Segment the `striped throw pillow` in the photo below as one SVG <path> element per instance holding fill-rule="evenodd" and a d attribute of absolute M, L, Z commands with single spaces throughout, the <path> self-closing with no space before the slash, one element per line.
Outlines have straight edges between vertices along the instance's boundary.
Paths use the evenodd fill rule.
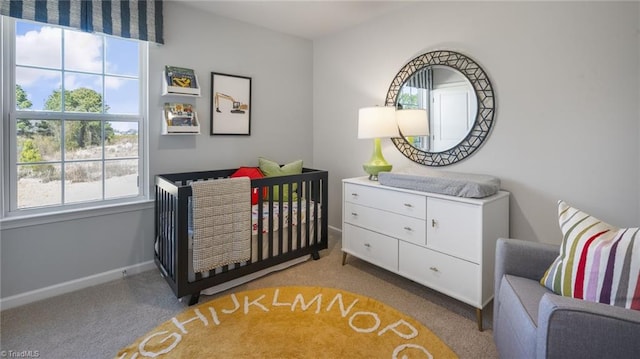
<path fill-rule="evenodd" d="M 563 239 L 559 255 L 546 272 L 540 282 L 555 293 L 560 295 L 618 306 L 630 309 L 640 310 L 640 234 L 639 228 L 620 229 L 605 223 L 559 200 L 558 210 L 560 227 L 563 234 Z"/>

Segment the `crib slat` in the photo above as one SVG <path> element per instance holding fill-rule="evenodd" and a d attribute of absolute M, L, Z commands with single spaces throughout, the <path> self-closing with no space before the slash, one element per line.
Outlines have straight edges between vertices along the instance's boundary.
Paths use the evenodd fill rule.
<path fill-rule="evenodd" d="M 296 244 L 298 249 L 302 248 L 303 244 L 302 227 L 304 225 L 302 219 L 302 215 L 303 211 L 302 204 L 303 199 L 306 200 L 306 182 L 301 181 L 298 185 L 301 190 L 299 196 L 298 200 L 296 204 L 297 208 L 297 213 L 298 213 L 296 221 Z"/>
<path fill-rule="evenodd" d="M 263 187 L 260 187 L 258 193 L 258 207 L 256 219 L 257 221 L 257 256 L 256 258 L 258 262 L 263 259 L 263 227 L 264 223 L 263 222 L 263 207 L 264 203 L 263 192 Z"/>
<path fill-rule="evenodd" d="M 320 214 L 318 210 L 318 204 L 322 197 L 319 195 L 320 187 L 320 180 L 310 183 L 311 191 L 315 199 L 313 203 L 313 210 L 312 212 L 314 215 L 312 219 L 311 218 L 307 221 L 309 222 L 313 221 L 313 229 L 314 227 L 313 239 L 309 238 L 309 245 L 318 244 L 318 236 L 320 229 L 318 223 L 318 219 Z M 323 221 L 329 220 L 327 218 L 323 218 Z"/>
<path fill-rule="evenodd" d="M 273 248 L 274 241 L 273 232 L 273 195 L 275 186 L 272 187 L 270 187 L 270 192 L 268 202 L 269 209 L 268 214 L 268 234 L 267 232 L 268 240 L 268 252 L 266 258 L 272 258 L 274 249 Z"/>
<path fill-rule="evenodd" d="M 285 191 L 284 185 L 281 183 L 277 185 L 279 188 L 279 198 L 277 198 L 277 203 L 278 209 L 277 211 L 278 215 L 276 219 L 278 222 L 278 227 L 277 237 L 278 243 L 277 254 L 278 256 L 282 255 L 283 251 L 283 234 L 285 233 L 283 221 L 284 217 L 283 204 L 284 195 Z M 291 185 L 286 186 L 286 190 L 290 192 Z"/>

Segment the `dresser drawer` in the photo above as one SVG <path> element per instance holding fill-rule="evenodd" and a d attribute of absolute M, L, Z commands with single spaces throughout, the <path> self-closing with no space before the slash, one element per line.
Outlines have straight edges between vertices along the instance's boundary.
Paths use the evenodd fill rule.
<path fill-rule="evenodd" d="M 342 250 L 346 252 L 383 268 L 396 272 L 398 269 L 398 240 L 348 224 L 344 224 Z"/>
<path fill-rule="evenodd" d="M 426 219 L 426 199 L 424 196 L 377 187 L 372 187 L 346 183 L 344 186 L 344 201 L 358 204 L 369 207 L 383 209 L 387 211 L 416 218 L 422 219 Z"/>
<path fill-rule="evenodd" d="M 479 265 L 462 260 L 434 251 L 407 243 L 399 242 L 399 255 L 402 259 L 399 263 L 399 273 L 404 276 L 429 287 L 476 307 L 482 307 L 480 295 L 481 276 Z"/>
<path fill-rule="evenodd" d="M 417 218 L 405 216 L 385 211 L 348 202 L 344 203 L 344 222 L 352 224 L 370 230 L 414 243 L 422 246 L 426 245 L 426 234 L 425 221 Z"/>

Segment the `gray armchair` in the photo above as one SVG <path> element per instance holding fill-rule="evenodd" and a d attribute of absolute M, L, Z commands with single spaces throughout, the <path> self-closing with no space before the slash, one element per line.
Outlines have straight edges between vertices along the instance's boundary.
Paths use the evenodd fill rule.
<path fill-rule="evenodd" d="M 501 358 L 509 359 L 544 358 L 640 358 L 640 311 L 580 300 L 556 295 L 538 282 L 559 252 L 559 246 L 534 242 L 511 239 L 498 239 L 496 250 L 495 287 L 493 333 L 498 352 Z"/>

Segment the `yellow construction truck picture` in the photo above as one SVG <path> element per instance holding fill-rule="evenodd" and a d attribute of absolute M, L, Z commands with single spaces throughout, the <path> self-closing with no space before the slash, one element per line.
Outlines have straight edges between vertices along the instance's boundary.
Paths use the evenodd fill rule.
<path fill-rule="evenodd" d="M 214 105 L 217 113 L 222 113 L 219 106 L 221 99 L 230 101 L 232 103 L 232 107 L 229 113 L 236 114 L 244 114 L 248 109 L 248 105 L 235 100 L 234 98 L 224 93 L 216 92 L 214 98 Z"/>

